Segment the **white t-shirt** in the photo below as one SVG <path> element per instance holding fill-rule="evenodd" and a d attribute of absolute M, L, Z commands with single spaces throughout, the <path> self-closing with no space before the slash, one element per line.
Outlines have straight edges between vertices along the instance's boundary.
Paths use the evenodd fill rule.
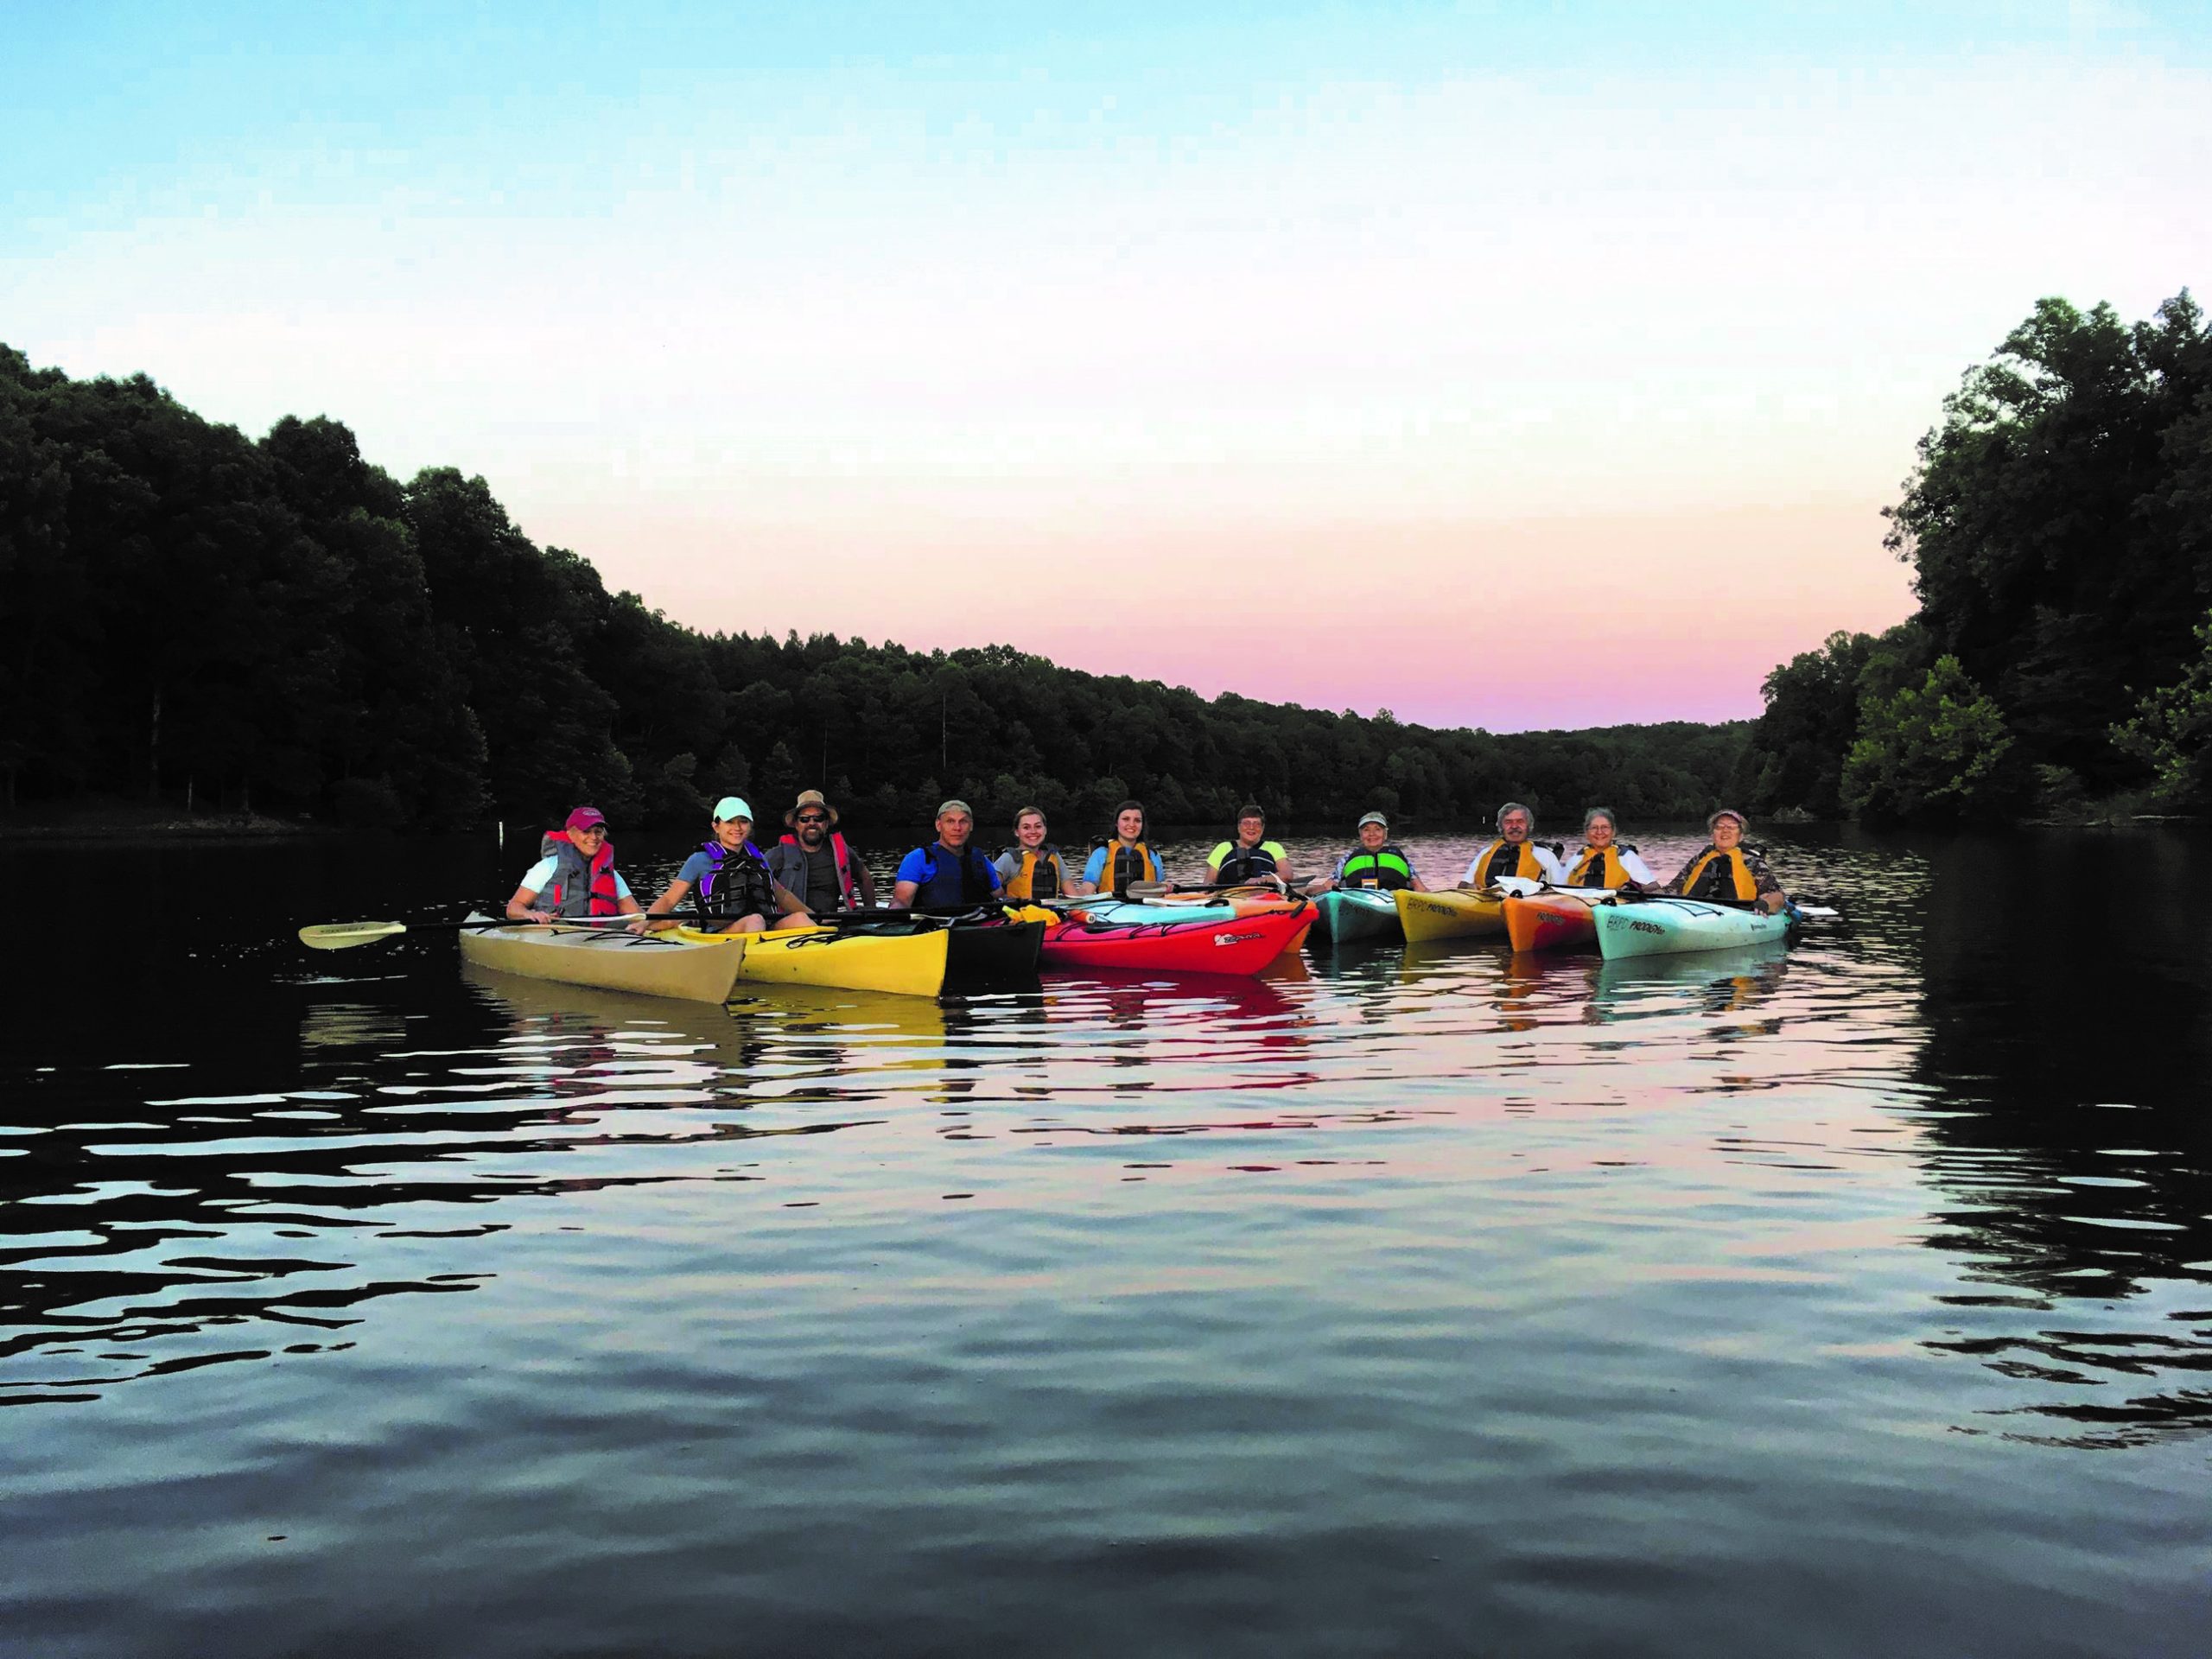
<path fill-rule="evenodd" d="M 519 887 L 533 894 L 543 894 L 552 880 L 557 867 L 556 856 L 548 855 L 531 868 L 522 879 Z M 613 872 L 618 900 L 631 898 L 631 893 L 619 869 Z"/>

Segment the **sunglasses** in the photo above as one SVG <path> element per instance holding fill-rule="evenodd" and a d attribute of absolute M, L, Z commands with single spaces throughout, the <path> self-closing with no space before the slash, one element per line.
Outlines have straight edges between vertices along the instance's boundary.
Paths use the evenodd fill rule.
<path fill-rule="evenodd" d="M 826 823 L 828 820 L 826 815 L 816 813 L 802 813 L 796 816 L 795 822 L 798 823 Z"/>

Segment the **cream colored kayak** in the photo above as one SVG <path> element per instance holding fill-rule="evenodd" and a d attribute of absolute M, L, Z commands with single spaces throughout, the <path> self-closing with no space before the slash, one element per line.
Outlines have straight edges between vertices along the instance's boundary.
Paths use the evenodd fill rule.
<path fill-rule="evenodd" d="M 1503 894 L 1494 889 L 1479 891 L 1455 888 L 1426 893 L 1402 888 L 1392 894 L 1408 944 L 1453 938 L 1492 935 L 1504 932 Z"/>
<path fill-rule="evenodd" d="M 716 935 L 687 938 L 664 931 L 641 938 L 623 928 L 563 928 L 558 925 L 515 925 L 463 930 L 459 937 L 462 959 L 480 967 L 522 976 L 651 996 L 714 1003 L 727 1002 L 746 950 L 745 936 Z"/>
<path fill-rule="evenodd" d="M 941 993 L 946 972 L 950 930 L 944 925 L 902 928 L 893 912 L 887 912 L 885 930 L 801 928 L 740 936 L 702 933 L 686 927 L 676 930 L 680 938 L 706 941 L 737 937 L 747 940 L 736 975 L 745 980 L 935 997 Z"/>

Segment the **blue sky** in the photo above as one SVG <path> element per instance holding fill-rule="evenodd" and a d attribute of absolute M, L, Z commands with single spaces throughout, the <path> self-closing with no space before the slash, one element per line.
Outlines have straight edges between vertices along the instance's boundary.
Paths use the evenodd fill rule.
<path fill-rule="evenodd" d="M 1001 639 L 1089 666 L 1490 726 L 1753 712 L 1764 669 L 1836 626 L 1880 627 L 1910 605 L 1878 519 L 1946 392 L 2045 293 L 2143 314 L 2206 267 L 2212 95 L 2201 7 L 1659 8 L 1446 7 L 766 8 L 497 6 L 342 10 L 33 6 L 7 15 L 16 83 L 0 116 L 0 340 L 77 373 L 149 372 L 198 410 L 258 432 L 283 412 L 334 414 L 397 474 L 441 462 L 485 474 L 524 526 L 698 626 L 855 632 L 930 646 Z M 1213 571 L 1295 601 L 1272 652 L 1166 601 L 1211 598 Z M 1510 619 L 1572 581 L 1637 601 L 1642 625 L 1586 617 L 1532 658 Z M 1054 572 L 974 606 L 915 589 L 911 572 L 951 563 Z M 1074 601 L 1096 569 L 1160 602 L 1141 624 L 1104 627 Z M 1661 600 L 1699 558 L 1734 573 L 1693 627 Z"/>

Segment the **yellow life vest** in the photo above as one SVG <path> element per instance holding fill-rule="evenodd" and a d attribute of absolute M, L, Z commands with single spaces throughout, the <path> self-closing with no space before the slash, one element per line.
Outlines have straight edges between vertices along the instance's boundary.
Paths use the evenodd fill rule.
<path fill-rule="evenodd" d="M 1585 846 L 1579 859 L 1567 874 L 1568 886 L 1617 890 L 1628 886 L 1631 880 L 1619 855 L 1619 844 L 1611 843 L 1603 849 Z"/>
<path fill-rule="evenodd" d="M 1066 866 L 1058 847 L 1048 844 L 1036 851 L 1020 848 L 1021 862 L 1018 870 L 1004 882 L 1002 892 L 1007 898 L 1026 902 L 1033 899 L 1060 896 L 1067 892 L 1069 878 Z M 1043 891 L 1039 891 L 1037 883 L 1041 874 L 1044 881 Z"/>
<path fill-rule="evenodd" d="M 1161 880 L 1159 865 L 1146 843 L 1140 842 L 1132 848 L 1125 847 L 1117 839 L 1106 844 L 1099 887 L 1100 891 L 1120 898 L 1133 882 L 1156 882 Z"/>
<path fill-rule="evenodd" d="M 1534 841 L 1524 841 L 1516 847 L 1501 838 L 1493 841 L 1479 858 L 1471 885 L 1477 887 L 1489 887 L 1503 876 L 1515 876 L 1540 880 L 1544 879 L 1544 871 L 1536 855 Z M 1498 855 L 1501 850 L 1516 855 L 1511 868 L 1504 868 Z"/>
<path fill-rule="evenodd" d="M 1758 897 L 1758 883 L 1740 846 L 1724 854 L 1717 848 L 1710 848 L 1700 855 L 1683 874 L 1679 884 L 1681 895 L 1698 898 L 1698 887 L 1713 860 L 1725 858 L 1729 862 L 1733 893 L 1724 892 L 1708 896 L 1733 899 L 1748 904 Z"/>

